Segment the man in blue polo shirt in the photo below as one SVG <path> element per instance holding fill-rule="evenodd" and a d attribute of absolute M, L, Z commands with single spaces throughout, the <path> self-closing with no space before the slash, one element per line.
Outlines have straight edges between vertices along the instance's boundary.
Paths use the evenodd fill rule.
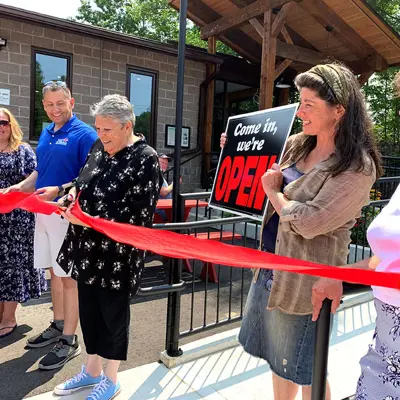
<path fill-rule="evenodd" d="M 51 201 L 62 195 L 68 183 L 77 177 L 85 162 L 88 153 L 97 136 L 95 130 L 81 121 L 73 114 L 73 110 L 75 102 L 64 82 L 48 82 L 43 89 L 43 103 L 44 109 L 52 123 L 42 131 L 37 148 L 37 169 L 22 182 L 8 189 L 10 191 L 35 192 L 41 196 L 43 200 Z M 28 339 L 27 346 L 31 348 L 43 347 L 56 342 L 54 347 L 39 363 L 39 368 L 46 370 L 59 368 L 82 352 L 75 333 L 78 322 L 78 298 L 76 281 L 64 272 L 56 261 L 57 256 L 64 239 L 68 226 L 68 221 L 62 219 L 59 215 L 55 214 L 49 216 L 38 214 L 36 218 L 34 245 L 34 258 L 35 268 L 49 268 L 51 275 L 51 288 L 54 318 L 50 326 L 41 333 L 35 337 Z"/>

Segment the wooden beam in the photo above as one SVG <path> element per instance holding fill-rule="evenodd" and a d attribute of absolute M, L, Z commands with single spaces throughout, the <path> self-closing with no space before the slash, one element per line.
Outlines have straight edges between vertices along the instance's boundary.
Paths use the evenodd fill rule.
<path fill-rule="evenodd" d="M 227 15 L 205 26 L 201 30 L 201 38 L 206 39 L 211 36 L 216 36 L 228 30 L 252 19 L 264 13 L 268 10 L 281 6 L 291 1 L 302 1 L 300 0 L 258 0 L 241 9 L 236 9 Z"/>
<path fill-rule="evenodd" d="M 360 85 L 360 87 L 364 85 L 364 84 L 368 82 L 369 78 L 373 75 L 374 71 L 367 71 L 369 72 L 364 72 L 358 77 L 358 81 Z"/>
<path fill-rule="evenodd" d="M 286 21 L 287 17 L 289 13 L 293 8 L 296 4 L 296 3 L 292 1 L 288 3 L 287 3 L 283 6 L 279 12 L 278 16 L 275 19 L 273 23 L 272 30 L 272 36 L 276 38 L 281 31 Z"/>
<path fill-rule="evenodd" d="M 338 39 L 341 43 L 352 51 L 357 57 L 362 59 L 377 52 L 355 31 L 328 6 L 323 1 L 317 0 L 309 0 L 306 2 L 302 2 L 300 5 L 308 14 L 312 16 L 314 20 L 324 27 L 331 26 L 334 28 L 330 34 Z"/>
<path fill-rule="evenodd" d="M 292 40 L 291 36 L 288 31 L 286 27 L 284 26 L 281 31 L 282 34 L 286 42 L 290 44 L 294 44 L 293 40 Z"/>
<path fill-rule="evenodd" d="M 282 88 L 278 90 L 280 91 L 279 92 L 278 105 L 281 106 L 288 105 L 289 103 L 289 95 L 290 93 L 289 88 Z"/>
<path fill-rule="evenodd" d="M 206 119 L 204 139 L 203 148 L 205 165 L 206 177 L 210 169 L 211 163 L 212 138 L 213 128 L 213 117 L 214 103 L 215 81 L 213 78 L 209 83 L 207 88 L 206 113 Z M 208 39 L 208 54 L 216 54 L 216 38 L 217 37 L 213 36 Z M 214 74 L 216 69 L 215 65 L 209 64 L 207 66 L 207 78 Z"/>
<path fill-rule="evenodd" d="M 399 35 L 395 33 L 393 28 L 386 23 L 373 9 L 369 6 L 365 0 L 351 0 L 353 4 L 357 6 L 374 24 L 378 26 L 380 30 L 384 33 L 399 50 L 400 52 L 400 40 Z"/>
<path fill-rule="evenodd" d="M 254 18 L 249 21 L 250 23 L 255 29 L 262 38 L 264 35 L 264 28 L 262 24 L 257 20 L 259 19 Z"/>
<path fill-rule="evenodd" d="M 327 59 L 327 54 L 313 50 L 308 49 L 277 40 L 277 47 L 276 54 L 277 56 L 295 61 L 299 61 L 303 63 L 311 65 L 315 65 L 320 63 Z"/>
<path fill-rule="evenodd" d="M 259 21 L 257 18 L 254 18 L 249 21 L 250 23 L 255 29 L 261 37 L 262 39 L 264 35 L 264 30 L 263 26 Z M 282 26 L 280 33 L 281 33 L 287 43 L 293 44 L 294 43 L 286 27 Z M 273 20 L 276 21 L 276 20 L 277 19 Z M 287 3 L 290 4 L 292 3 Z"/>
<path fill-rule="evenodd" d="M 292 60 L 287 59 L 283 61 L 276 67 L 274 76 L 275 80 L 284 72 L 284 70 L 294 61 Z"/>
<path fill-rule="evenodd" d="M 368 59 L 369 65 L 373 71 L 377 72 L 381 72 L 387 69 L 389 66 L 385 59 L 380 55 L 376 53 L 375 54 L 369 57 Z"/>
<path fill-rule="evenodd" d="M 262 50 L 261 80 L 260 85 L 260 92 L 259 109 L 262 110 L 268 108 L 272 108 L 273 102 L 273 95 L 275 76 L 275 67 L 276 57 L 277 39 L 272 36 L 272 26 L 273 22 L 272 15 L 272 9 L 270 9 L 264 13 L 264 34 Z"/>
<path fill-rule="evenodd" d="M 226 36 L 220 36 L 219 39 L 228 46 L 244 58 L 256 64 L 260 63 L 260 59 L 258 55 L 261 53 L 261 47 L 259 44 L 244 33 L 240 31 L 232 31 Z M 188 18 L 192 20 L 197 25 L 201 27 L 206 25 L 210 22 L 222 16 L 210 8 L 200 0 L 188 0 Z M 170 5 L 179 12 L 179 0 L 170 0 Z M 240 46 L 241 43 L 246 43 L 246 49 Z"/>

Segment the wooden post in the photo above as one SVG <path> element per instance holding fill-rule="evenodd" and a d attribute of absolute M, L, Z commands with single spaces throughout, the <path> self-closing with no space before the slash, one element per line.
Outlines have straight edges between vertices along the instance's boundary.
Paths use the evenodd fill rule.
<path fill-rule="evenodd" d="M 272 28 L 273 22 L 272 13 L 272 9 L 271 9 L 264 13 L 264 33 L 262 51 L 261 79 L 260 86 L 260 99 L 259 108 L 260 110 L 273 107 L 273 94 L 275 74 L 275 65 L 276 55 L 277 39 L 272 36 Z"/>
<path fill-rule="evenodd" d="M 207 88 L 206 103 L 206 119 L 204 135 L 203 152 L 203 177 L 208 180 L 208 174 L 210 169 L 211 161 L 212 136 L 213 132 L 213 117 L 214 101 L 215 81 L 213 78 L 209 83 Z M 208 39 L 208 53 L 212 54 L 216 54 L 216 38 L 217 37 L 213 36 Z M 207 78 L 213 74 L 216 69 L 215 65 L 211 64 L 207 64 Z"/>
<path fill-rule="evenodd" d="M 278 105 L 281 106 L 288 105 L 289 103 L 289 88 L 283 88 L 279 89 L 279 96 Z"/>

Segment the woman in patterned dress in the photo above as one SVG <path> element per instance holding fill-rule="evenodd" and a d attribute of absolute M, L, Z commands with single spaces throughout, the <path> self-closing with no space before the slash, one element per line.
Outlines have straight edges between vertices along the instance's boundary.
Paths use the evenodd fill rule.
<path fill-rule="evenodd" d="M 39 298 L 42 291 L 47 287 L 43 272 L 33 268 L 33 260 L 34 215 L 18 209 L 6 214 L 0 214 L 0 339 L 11 334 L 17 326 L 16 313 L 18 303 L 23 303 L 33 298 Z M 30 146 L 22 142 L 23 135 L 18 123 L 10 111 L 4 108 L 0 108 L 0 191 L 23 180 L 36 169 L 36 157 Z"/>
<path fill-rule="evenodd" d="M 369 347 L 367 354 L 360 359 L 361 375 L 358 381 L 355 400 L 400 400 L 400 290 L 377 287 L 373 287 L 375 305 L 377 314 L 375 332 L 373 336 L 373 342 Z M 398 186 L 389 203 L 371 224 L 367 233 L 368 240 L 374 255 L 373 257 L 349 266 L 379 271 L 400 273 L 400 186 Z M 400 73 L 398 73 L 395 80 L 395 86 L 400 96 Z"/>
<path fill-rule="evenodd" d="M 138 290 L 144 265 L 144 251 L 114 241 L 103 234 L 87 227 L 72 215 L 69 209 L 62 213 L 71 223 L 57 260 L 60 266 L 68 273 L 72 268 L 72 276 L 78 283 L 80 321 L 88 358 L 87 363 L 77 375 L 56 387 L 54 391 L 55 395 L 68 395 L 85 388 L 95 386 L 87 400 L 108 400 L 115 397 L 121 391 L 117 376 L 120 360 L 126 360 L 129 339 L 130 299 Z M 125 97 L 118 95 L 108 95 L 93 107 L 92 113 L 95 118 L 95 125 L 99 138 L 94 144 L 73 189 L 68 195 L 74 199 L 79 195 L 79 204 L 85 213 L 117 222 L 142 226 L 151 226 L 156 205 L 159 195 L 159 165 L 156 151 L 146 144 L 142 137 L 134 134 L 135 116 L 131 105 Z M 102 358 L 106 359 L 106 369 L 102 372 Z"/>

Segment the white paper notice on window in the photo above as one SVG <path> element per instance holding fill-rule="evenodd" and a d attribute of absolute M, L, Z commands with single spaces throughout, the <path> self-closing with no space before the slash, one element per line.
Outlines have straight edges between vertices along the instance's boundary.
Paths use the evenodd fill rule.
<path fill-rule="evenodd" d="M 1 89 L 0 87 L 0 104 L 3 105 L 10 105 L 10 90 L 8 89 Z"/>

